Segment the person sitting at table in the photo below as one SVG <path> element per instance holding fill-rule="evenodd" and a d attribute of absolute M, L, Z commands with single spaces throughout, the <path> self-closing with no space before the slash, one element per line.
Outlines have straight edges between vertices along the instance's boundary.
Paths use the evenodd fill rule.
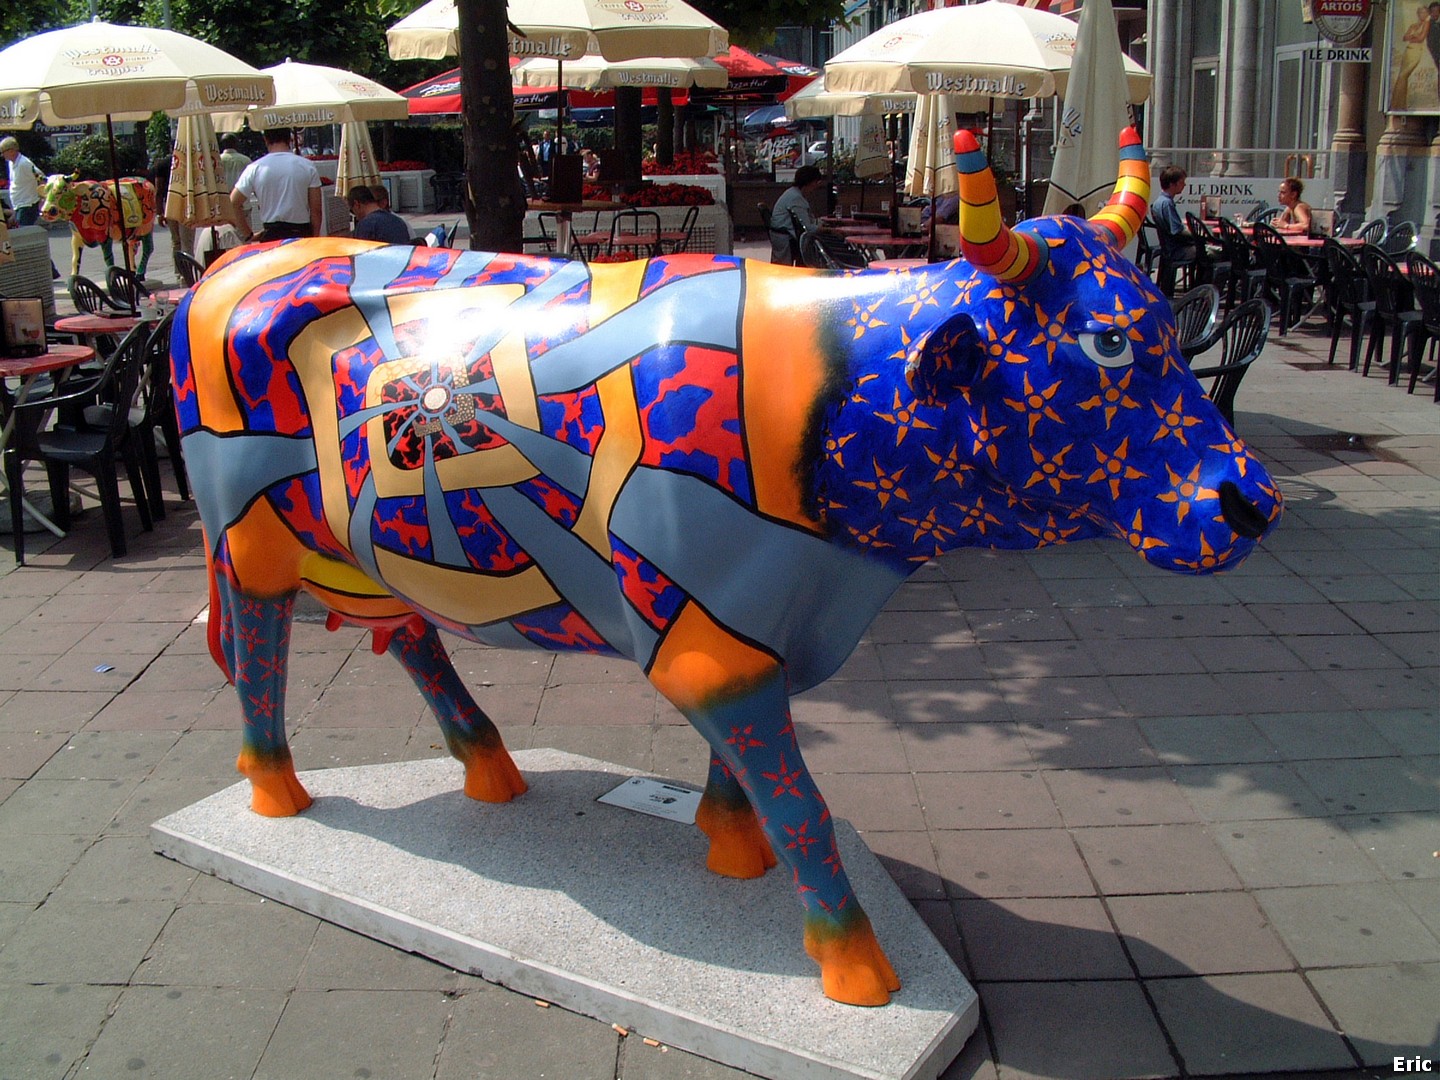
<path fill-rule="evenodd" d="M 586 181 L 598 181 L 600 177 L 601 165 L 600 159 L 593 149 L 586 147 L 581 150 L 583 176 Z"/>
<path fill-rule="evenodd" d="M 778 198 L 771 212 L 769 233 L 772 247 L 772 263 L 795 265 L 799 263 L 799 252 L 795 249 L 796 237 L 791 223 L 798 223 L 800 233 L 816 228 L 819 224 L 808 199 L 824 182 L 824 176 L 816 166 L 806 165 L 797 170 L 791 185 Z"/>
<path fill-rule="evenodd" d="M 379 206 L 371 188 L 366 185 L 354 185 L 347 194 L 347 203 L 356 220 L 352 233 L 355 238 L 397 244 L 407 244 L 411 242 L 410 230 L 406 222 L 396 214 Z"/>
<path fill-rule="evenodd" d="M 1198 239 L 1186 229 L 1175 202 L 1186 186 L 1189 174 L 1182 168 L 1171 164 L 1160 171 L 1161 193 L 1151 205 L 1150 216 L 1155 224 L 1161 240 L 1160 270 L 1158 283 L 1162 292 L 1168 297 L 1174 294 L 1177 269 L 1182 266 L 1194 265 L 1200 255 Z"/>
<path fill-rule="evenodd" d="M 1277 231 L 1291 234 L 1308 235 L 1312 218 L 1311 207 L 1301 199 L 1304 186 L 1303 182 L 1299 177 L 1291 176 L 1284 179 L 1280 184 L 1278 198 L 1284 208 L 1273 223 Z"/>

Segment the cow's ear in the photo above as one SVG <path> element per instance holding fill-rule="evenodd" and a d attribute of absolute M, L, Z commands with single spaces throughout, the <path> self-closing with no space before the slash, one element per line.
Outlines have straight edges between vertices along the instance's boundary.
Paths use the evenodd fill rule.
<path fill-rule="evenodd" d="M 913 343 L 907 353 L 905 374 L 907 382 L 922 404 L 942 406 L 954 398 L 961 389 L 972 384 L 983 360 L 984 351 L 974 323 L 967 314 L 957 313 L 946 321 L 928 330 Z"/>

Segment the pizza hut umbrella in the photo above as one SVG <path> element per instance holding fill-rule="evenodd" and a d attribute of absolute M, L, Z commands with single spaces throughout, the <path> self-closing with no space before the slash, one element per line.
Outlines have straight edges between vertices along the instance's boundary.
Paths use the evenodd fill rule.
<path fill-rule="evenodd" d="M 159 28 L 106 23 L 97 21 L 34 35 L 0 50 L 0 103 L 7 127 L 29 127 L 38 121 L 50 125 L 105 122 L 109 143 L 112 175 L 118 207 L 121 191 L 113 128 L 114 119 L 144 121 L 157 111 L 180 113 L 191 99 L 191 110 L 208 113 L 250 104 L 263 105 L 273 101 L 273 79 L 216 47 L 192 37 Z M 132 269 L 127 242 L 121 244 L 127 269 Z"/>

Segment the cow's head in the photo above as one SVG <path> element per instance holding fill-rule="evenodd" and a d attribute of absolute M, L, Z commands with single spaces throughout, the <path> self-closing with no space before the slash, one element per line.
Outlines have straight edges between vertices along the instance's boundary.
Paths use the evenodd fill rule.
<path fill-rule="evenodd" d="M 1041 531 L 1040 542 L 1107 534 L 1122 537 L 1150 563 L 1181 572 L 1204 573 L 1238 563 L 1279 518 L 1282 501 L 1270 477 L 1214 408 L 1180 354 L 1170 305 L 1121 251 L 1135 237 L 1148 207 L 1149 171 L 1138 136 L 1131 129 L 1122 134 L 1120 176 L 1113 198 L 1093 218 L 1044 217 L 1007 228 L 1001 219 L 993 175 L 969 132 L 955 135 L 961 201 L 960 238 L 969 269 L 958 276 L 959 295 L 950 315 L 908 345 L 906 377 L 920 400 L 945 407 L 947 430 L 957 430 L 985 484 L 1011 501 L 1008 514 Z"/>
<path fill-rule="evenodd" d="M 48 223 L 69 219 L 74 213 L 78 205 L 79 193 L 76 183 L 79 179 L 79 173 L 68 175 L 52 174 L 47 177 L 40 214 L 41 218 Z"/>

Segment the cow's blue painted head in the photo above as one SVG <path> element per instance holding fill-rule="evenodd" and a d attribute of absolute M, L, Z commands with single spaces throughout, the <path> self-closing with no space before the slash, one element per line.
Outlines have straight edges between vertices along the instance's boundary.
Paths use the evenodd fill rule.
<path fill-rule="evenodd" d="M 846 438 L 851 425 L 862 444 L 850 445 L 852 465 L 866 457 L 864 484 L 894 485 L 890 509 L 878 518 L 834 473 L 822 476 L 822 494 L 829 521 L 878 553 L 918 560 L 958 546 L 1028 547 L 1108 535 L 1123 539 L 1152 564 L 1179 572 L 1206 573 L 1234 566 L 1279 519 L 1282 500 L 1271 478 L 1211 403 L 1180 354 L 1170 305 L 1121 251 L 1142 221 L 1148 198 L 1148 168 L 1137 136 L 1122 139 L 1122 172 L 1115 196 L 1094 218 L 1044 217 L 1008 229 L 1001 223 L 990 169 L 966 132 L 957 135 L 964 261 L 948 265 L 940 282 L 917 290 L 941 312 L 901 338 L 907 382 L 916 400 L 899 440 L 866 421 L 892 405 L 858 389 L 831 418 L 831 445 Z"/>

